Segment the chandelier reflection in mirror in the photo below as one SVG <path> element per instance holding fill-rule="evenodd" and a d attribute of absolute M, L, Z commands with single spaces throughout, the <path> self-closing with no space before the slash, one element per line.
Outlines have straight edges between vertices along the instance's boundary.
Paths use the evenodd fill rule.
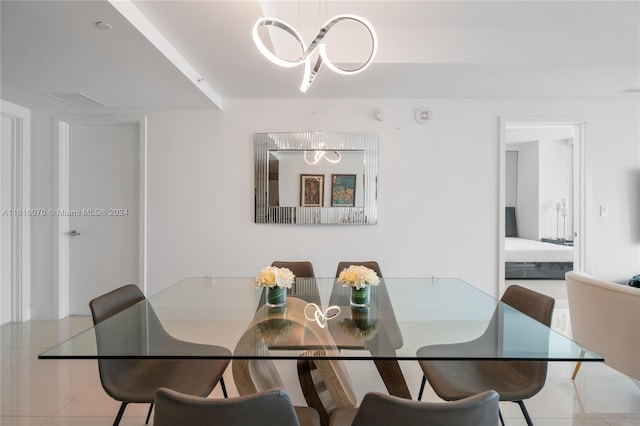
<path fill-rule="evenodd" d="M 259 51 L 271 62 L 282 67 L 289 68 L 304 65 L 304 74 L 300 88 L 301 92 L 306 92 L 313 82 L 323 63 L 330 69 L 338 74 L 347 75 L 356 74 L 366 69 L 372 62 L 377 51 L 377 36 L 371 24 L 365 19 L 356 15 L 344 14 L 329 19 L 320 29 L 310 45 L 306 48 L 302 37 L 296 29 L 283 21 L 273 18 L 261 18 L 254 24 L 252 32 L 253 39 Z M 327 45 L 321 41 L 333 26 L 344 20 L 351 20 L 363 25 L 369 33 L 372 42 L 370 56 L 361 67 L 353 69 L 344 69 L 333 64 L 327 55 Z M 293 36 L 300 45 L 302 53 L 299 59 L 294 61 L 285 60 L 269 50 L 263 42 L 258 33 L 259 27 L 276 27 Z M 311 70 L 311 58 L 318 50 L 318 57 L 315 64 Z"/>
<path fill-rule="evenodd" d="M 336 164 L 339 163 L 342 157 L 341 153 L 338 151 L 326 151 L 319 150 L 315 151 L 304 151 L 304 160 L 307 164 L 312 165 L 319 163 L 323 159 L 330 163 Z"/>

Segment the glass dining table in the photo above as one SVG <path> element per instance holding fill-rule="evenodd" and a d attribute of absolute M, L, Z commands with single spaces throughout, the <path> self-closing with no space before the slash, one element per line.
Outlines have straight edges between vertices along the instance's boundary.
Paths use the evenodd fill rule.
<path fill-rule="evenodd" d="M 206 351 L 206 346 L 172 345 L 173 341 L 179 340 L 227 347 L 232 353 L 231 359 L 318 359 L 373 360 L 390 394 L 411 398 L 398 361 L 432 359 L 461 360 L 528 360 L 602 362 L 602 357 L 547 326 L 514 309 L 458 278 L 383 278 L 378 286 L 372 286 L 369 306 L 362 307 L 350 306 L 350 287 L 344 287 L 333 278 L 298 278 L 287 292 L 286 305 L 272 308 L 265 303 L 265 289 L 253 287 L 254 278 L 199 277 L 183 279 L 160 292 L 40 354 L 39 359 L 97 359 L 101 358 L 210 359 L 219 356 Z M 473 345 L 447 345 L 445 344 L 474 341 Z M 464 351 L 456 351 L 455 347 L 465 347 Z"/>

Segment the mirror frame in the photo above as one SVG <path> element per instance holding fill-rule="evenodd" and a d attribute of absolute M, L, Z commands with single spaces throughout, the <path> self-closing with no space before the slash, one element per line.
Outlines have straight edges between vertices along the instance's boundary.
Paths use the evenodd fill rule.
<path fill-rule="evenodd" d="M 377 185 L 378 163 L 378 134 L 351 133 L 298 132 L 296 133 L 256 133 L 254 137 L 255 165 L 255 223 L 300 224 L 377 224 Z M 308 151 L 306 150 L 359 151 L 364 151 L 364 207 L 332 207 L 268 206 L 269 193 L 268 182 L 268 164 L 270 151 Z"/>

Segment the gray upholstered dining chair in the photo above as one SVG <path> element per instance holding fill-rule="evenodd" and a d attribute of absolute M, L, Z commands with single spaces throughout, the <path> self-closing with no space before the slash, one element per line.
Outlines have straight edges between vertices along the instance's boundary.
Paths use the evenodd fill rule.
<path fill-rule="evenodd" d="M 296 278 L 291 288 L 287 293 L 303 299 L 309 302 L 315 303 L 319 305 L 321 303 L 312 263 L 308 261 L 273 261 L 271 266 L 282 268 L 287 268 L 292 271 Z"/>
<path fill-rule="evenodd" d="M 352 265 L 364 266 L 375 271 L 378 276 L 382 277 L 381 269 L 377 261 L 341 261 L 338 265 L 336 273 L 336 277 L 338 277 L 341 271 L 347 268 Z"/>
<path fill-rule="evenodd" d="M 423 360 L 419 362 L 424 374 L 418 398 L 420 401 L 427 379 L 437 395 L 447 401 L 456 401 L 487 390 L 496 390 L 500 397 L 500 401 L 516 402 L 520 407 L 528 425 L 533 425 L 523 400 L 533 397 L 544 387 L 547 371 L 547 361 L 538 361 L 446 360 Z M 517 285 L 510 285 L 500 300 L 515 309 L 550 327 L 555 302 L 553 298 Z M 483 335 L 473 341 L 443 345 L 426 346 L 418 350 L 418 355 L 427 357 L 438 353 L 455 351 L 461 354 L 472 352 L 476 353 L 484 348 L 489 351 L 495 348 L 501 331 L 501 307 L 498 306 L 489 326 Z M 548 333 L 545 337 L 548 342 Z"/>
<path fill-rule="evenodd" d="M 148 423 L 153 407 L 155 392 L 159 387 L 168 387 L 182 392 L 200 396 L 208 396 L 219 381 L 226 398 L 226 390 L 222 376 L 230 359 L 98 359 L 99 374 L 102 385 L 107 394 L 122 403 L 114 422 L 114 426 L 118 425 L 128 403 L 151 403 L 145 424 Z M 98 353 L 108 351 L 109 347 L 130 348 L 132 355 L 138 353 L 140 346 L 144 344 L 144 338 L 151 336 L 158 347 L 165 348 L 169 353 L 192 352 L 220 357 L 231 356 L 231 352 L 227 349 L 219 346 L 197 344 L 175 339 L 165 331 L 154 311 L 137 285 L 129 284 L 93 299 L 89 304 L 94 322 Z M 111 319 L 123 323 L 113 327 L 99 327 L 102 322 L 128 309 L 133 308 L 130 315 L 121 314 L 118 318 Z"/>
<path fill-rule="evenodd" d="M 385 426 L 391 424 L 407 426 L 497 426 L 499 419 L 499 397 L 495 391 L 490 390 L 453 402 L 442 402 L 438 403 L 415 401 L 374 392 L 367 393 L 358 409 L 343 409 L 337 410 L 331 415 L 330 426 Z"/>
<path fill-rule="evenodd" d="M 310 278 L 315 277 L 313 266 L 311 262 L 307 261 L 273 261 L 271 266 L 282 268 L 283 267 L 290 269 L 296 277 Z"/>
<path fill-rule="evenodd" d="M 272 389 L 250 395 L 223 399 L 215 399 L 192 396 L 161 387 L 156 393 L 156 412 L 154 418 L 154 426 L 237 426 L 241 425 L 262 426 L 298 426 L 302 425 L 319 426 L 319 420 L 316 412 L 308 411 L 309 418 L 300 418 L 293 406 L 289 396 L 284 389 Z"/>

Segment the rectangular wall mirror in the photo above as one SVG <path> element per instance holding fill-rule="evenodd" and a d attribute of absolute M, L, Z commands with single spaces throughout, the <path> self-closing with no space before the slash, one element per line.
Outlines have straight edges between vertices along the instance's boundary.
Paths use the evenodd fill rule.
<path fill-rule="evenodd" d="M 308 132 L 294 133 L 257 133 L 254 140 L 255 156 L 255 223 L 308 224 L 376 224 L 377 217 L 378 135 L 368 134 Z"/>

